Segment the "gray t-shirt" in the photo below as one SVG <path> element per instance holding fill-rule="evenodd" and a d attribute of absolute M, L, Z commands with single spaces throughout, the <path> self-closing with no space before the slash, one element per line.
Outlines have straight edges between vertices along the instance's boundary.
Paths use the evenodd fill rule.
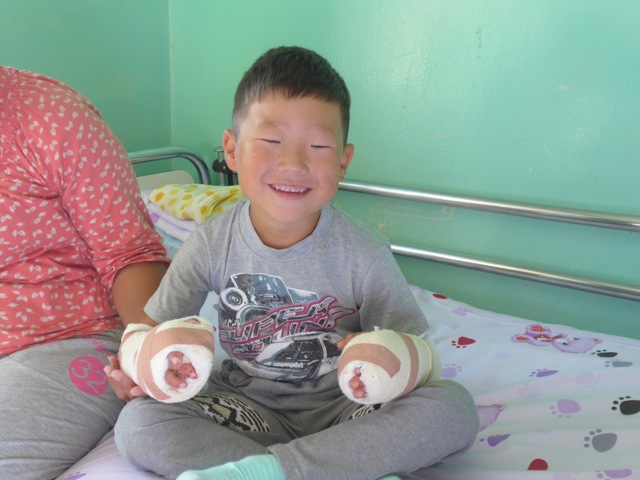
<path fill-rule="evenodd" d="M 187 240 L 176 256 L 158 290 L 149 301 L 145 309 L 148 315 L 159 322 L 198 314 L 209 292 L 218 293 L 219 335 L 221 346 L 249 376 L 294 383 L 316 379 L 336 369 L 340 352 L 336 345 L 338 340 L 350 332 L 368 331 L 378 327 L 419 335 L 429 328 L 397 264 L 384 237 L 329 204 L 323 209 L 317 227 L 311 235 L 290 248 L 279 250 L 267 247 L 261 242 L 250 220 L 248 201 L 242 201 L 228 212 L 200 226 Z"/>

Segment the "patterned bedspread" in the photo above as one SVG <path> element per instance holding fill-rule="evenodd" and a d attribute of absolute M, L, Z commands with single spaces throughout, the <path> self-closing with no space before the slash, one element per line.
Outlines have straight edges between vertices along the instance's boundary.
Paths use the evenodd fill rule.
<path fill-rule="evenodd" d="M 538 480 L 595 480 L 640 479 L 640 341 L 595 333 L 558 325 L 546 325 L 479 309 L 415 287 L 414 294 L 431 323 L 431 335 L 441 355 L 444 377 L 460 382 L 468 388 L 474 396 L 481 420 L 481 430 L 472 448 L 435 466 L 404 477 L 434 480 Z M 119 455 L 111 437 L 107 437 L 97 448 L 58 479 L 67 480 L 159 479 L 154 474 L 138 471 Z M 209 299 L 201 315 L 215 321 L 216 314 Z M 216 363 L 223 359 L 219 354 Z"/>

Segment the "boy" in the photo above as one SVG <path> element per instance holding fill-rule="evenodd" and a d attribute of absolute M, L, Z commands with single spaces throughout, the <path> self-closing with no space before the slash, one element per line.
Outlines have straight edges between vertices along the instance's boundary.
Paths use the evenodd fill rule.
<path fill-rule="evenodd" d="M 354 146 L 347 143 L 350 97 L 344 81 L 322 56 L 299 47 L 280 47 L 264 53 L 245 74 L 237 89 L 233 114 L 233 131 L 224 131 L 223 145 L 229 167 L 237 173 L 246 202 L 241 202 L 228 213 L 203 225 L 189 238 L 176 257 L 160 287 L 145 309 L 151 318 L 160 322 L 197 314 L 210 290 L 219 294 L 219 342 L 233 359 L 212 375 L 204 393 L 185 403 L 165 404 L 142 398 L 126 406 L 116 426 L 116 442 L 123 453 L 135 464 L 171 479 L 190 469 L 210 469 L 185 473 L 180 479 L 375 479 L 391 473 L 414 471 L 468 448 L 475 438 L 479 421 L 471 397 L 461 386 L 449 381 L 434 381 L 384 405 L 359 405 L 342 394 L 335 371 L 340 352 L 352 335 L 378 327 L 414 335 L 422 334 L 429 328 L 383 238 L 329 205 L 352 159 Z M 200 374 L 176 351 L 169 356 L 168 384 L 180 389 Z M 351 397 L 366 404 L 367 386 L 356 369 L 348 383 Z"/>

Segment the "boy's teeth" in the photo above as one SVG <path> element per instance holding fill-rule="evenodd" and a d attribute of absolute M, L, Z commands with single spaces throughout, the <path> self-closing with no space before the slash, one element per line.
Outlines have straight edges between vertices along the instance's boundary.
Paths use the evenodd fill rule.
<path fill-rule="evenodd" d="M 283 185 L 274 185 L 273 187 L 277 190 L 286 192 L 297 193 L 301 193 L 307 190 L 307 189 L 303 187 L 299 187 Z"/>

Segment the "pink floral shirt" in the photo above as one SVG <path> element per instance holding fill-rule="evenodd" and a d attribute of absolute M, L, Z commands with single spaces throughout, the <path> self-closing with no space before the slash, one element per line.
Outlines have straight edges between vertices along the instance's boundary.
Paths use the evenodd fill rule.
<path fill-rule="evenodd" d="M 138 192 L 137 183 L 125 150 L 88 100 L 67 86 L 41 75 L 0 66 L 0 357 L 32 345 L 122 327 L 109 292 L 119 268 L 133 263 L 147 261 L 166 261 L 165 253 Z"/>

